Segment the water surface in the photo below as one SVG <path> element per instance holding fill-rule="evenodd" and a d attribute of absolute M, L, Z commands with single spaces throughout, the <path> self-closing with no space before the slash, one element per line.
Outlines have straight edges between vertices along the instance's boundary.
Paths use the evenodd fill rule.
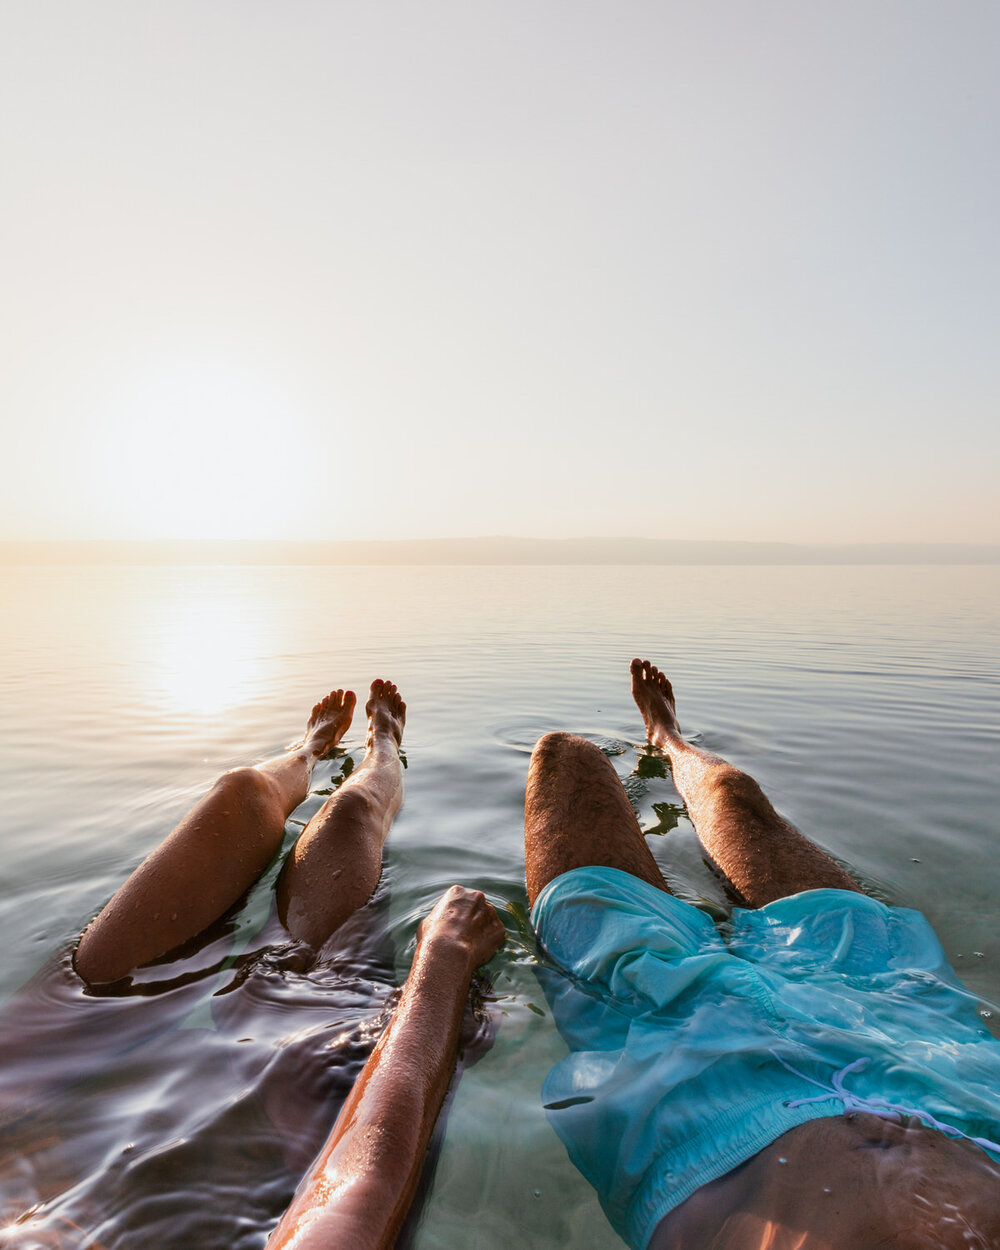
<path fill-rule="evenodd" d="M 667 778 L 639 772 L 643 729 L 628 693 L 627 661 L 636 653 L 658 661 L 674 679 L 683 729 L 757 776 L 779 809 L 849 867 L 880 898 L 924 909 L 985 1013 L 1000 1001 L 1000 947 L 994 931 L 1000 867 L 996 854 L 999 570 L 991 567 L 577 568 L 5 568 L 3 576 L 0 672 L 0 767 L 3 787 L 0 993 L 7 999 L 60 952 L 222 769 L 271 756 L 301 729 L 308 707 L 334 685 L 363 690 L 374 675 L 394 678 L 408 702 L 406 800 L 387 846 L 385 875 L 364 938 L 334 970 L 341 996 L 323 1027 L 343 1017 L 345 1083 L 362 1060 L 393 986 L 406 974 L 417 920 L 453 880 L 482 887 L 499 909 L 523 906 L 522 803 L 528 755 L 537 736 L 556 727 L 588 735 L 605 747 L 628 788 L 657 858 L 680 896 L 720 908 L 725 903 Z M 163 1014 L 154 1027 L 128 1023 L 135 1000 L 110 1005 L 128 1053 L 109 1066 L 97 1040 L 69 1110 L 56 1113 L 52 1132 L 86 1143 L 72 1158 L 86 1166 L 38 1214 L 38 1244 L 120 1247 L 143 1244 L 134 1229 L 157 1227 L 157 1245 L 262 1247 L 299 1162 L 285 1157 L 260 1125 L 266 1086 L 220 1006 L 222 989 L 267 917 L 276 865 L 225 930 L 193 957 L 202 978 L 139 1003 Z M 496 1044 L 462 1076 L 413 1244 L 417 1249 L 521 1245 L 602 1250 L 621 1245 L 543 1118 L 538 1090 L 549 1065 L 563 1053 L 508 910 L 509 949 L 494 962 Z M 261 1033 L 274 1035 L 316 989 L 285 968 Z M 288 844 L 344 768 L 344 755 L 317 768 L 313 794 L 288 824 Z M 69 1021 L 93 1009 L 67 972 L 55 992 Z M 342 746 L 360 761 L 364 722 L 359 717 Z M 320 1089 L 335 1115 L 337 1079 Z M 184 1224 L 182 1210 L 220 1213 Z"/>

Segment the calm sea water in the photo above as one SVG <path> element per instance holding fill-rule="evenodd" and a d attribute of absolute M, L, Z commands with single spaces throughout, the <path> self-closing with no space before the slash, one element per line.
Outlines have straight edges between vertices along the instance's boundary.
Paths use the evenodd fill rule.
<path fill-rule="evenodd" d="M 540 733 L 562 727 L 596 739 L 609 753 L 646 828 L 655 854 L 678 893 L 716 908 L 725 904 L 686 819 L 668 814 L 679 800 L 668 779 L 638 775 L 642 727 L 628 694 L 627 660 L 636 653 L 658 661 L 674 679 L 683 729 L 755 775 L 781 810 L 889 902 L 923 908 L 986 1014 L 1000 1005 L 1000 858 L 997 854 L 1000 569 L 992 567 L 674 568 L 5 568 L 2 575 L 0 743 L 3 794 L 0 993 L 7 1001 L 48 961 L 48 989 L 16 995 L 4 1018 L 45 1005 L 84 1053 L 74 1085 L 30 1126 L 56 1142 L 50 1194 L 10 1245 L 104 1247 L 161 1246 L 261 1248 L 303 1165 L 268 1137 L 268 1084 L 224 1024 L 228 972 L 204 971 L 249 949 L 267 914 L 276 865 L 228 927 L 186 962 L 190 982 L 113 1003 L 86 997 L 58 965 L 75 934 L 222 769 L 271 756 L 301 729 L 308 707 L 334 685 L 363 691 L 373 676 L 394 678 L 408 701 L 406 799 L 387 847 L 385 876 L 371 912 L 372 942 L 337 970 L 345 1059 L 312 1134 L 332 1123 L 339 1091 L 359 1067 L 391 988 L 406 975 L 416 922 L 450 882 L 481 886 L 500 910 L 524 905 L 521 807 L 529 752 Z M 416 1249 L 521 1246 L 602 1250 L 621 1245 L 543 1118 L 538 1091 L 547 1069 L 563 1052 L 509 910 L 510 944 L 494 964 L 495 1044 L 460 1079 L 412 1244 Z M 300 1039 L 322 1027 L 301 1007 L 304 986 L 279 971 L 265 1033 L 295 1059 Z M 288 843 L 343 769 L 343 756 L 317 768 L 313 794 L 288 825 Z M 24 1051 L 8 1059 L 8 1086 L 29 1085 L 41 1061 Z M 360 717 L 342 746 L 358 762 L 365 728 Z"/>

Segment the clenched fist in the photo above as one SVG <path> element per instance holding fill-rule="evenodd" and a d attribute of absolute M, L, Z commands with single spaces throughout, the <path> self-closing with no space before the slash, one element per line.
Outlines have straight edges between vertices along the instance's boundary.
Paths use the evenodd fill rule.
<path fill-rule="evenodd" d="M 461 945 L 470 953 L 473 968 L 485 964 L 502 945 L 505 937 L 505 930 L 494 909 L 481 891 L 467 889 L 460 885 L 454 885 L 442 895 L 418 929 L 418 942 L 423 943 L 440 939 Z"/>

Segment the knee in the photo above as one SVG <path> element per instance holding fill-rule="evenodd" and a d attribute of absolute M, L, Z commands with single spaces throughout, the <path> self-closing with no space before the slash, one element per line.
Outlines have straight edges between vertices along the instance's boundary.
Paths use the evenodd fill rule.
<path fill-rule="evenodd" d="M 257 769 L 252 767 L 240 767 L 224 773 L 218 780 L 213 788 L 213 792 L 243 809 L 268 807 L 280 802 L 280 796 L 275 782 Z"/>
<path fill-rule="evenodd" d="M 535 802 L 568 801 L 570 795 L 610 765 L 605 755 L 594 743 L 575 735 L 563 732 L 551 732 L 539 739 L 532 754 L 528 775 L 528 806 Z"/>
<path fill-rule="evenodd" d="M 600 750 L 592 742 L 575 735 L 560 730 L 544 734 L 537 742 L 532 754 L 532 766 L 543 767 L 564 763 L 569 760 L 594 753 L 601 754 Z"/>
<path fill-rule="evenodd" d="M 362 787 L 348 785 L 339 790 L 332 800 L 337 819 L 346 826 L 359 826 L 367 828 L 378 816 L 378 805 L 376 799 Z"/>
<path fill-rule="evenodd" d="M 756 810 L 763 804 L 770 806 L 758 783 L 748 774 L 728 763 L 724 763 L 710 769 L 704 782 L 715 798 Z"/>

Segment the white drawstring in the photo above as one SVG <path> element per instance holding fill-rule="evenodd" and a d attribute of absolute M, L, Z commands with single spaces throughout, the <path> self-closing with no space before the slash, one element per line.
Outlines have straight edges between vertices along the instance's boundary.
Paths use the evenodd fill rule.
<path fill-rule="evenodd" d="M 943 1123 L 925 1111 L 891 1103 L 884 1099 L 876 1097 L 865 1099 L 857 1097 L 844 1087 L 844 1079 L 848 1073 L 861 1070 L 870 1063 L 867 1057 L 858 1058 L 832 1074 L 829 1086 L 800 1072 L 785 1061 L 776 1051 L 772 1050 L 772 1054 L 782 1066 L 801 1079 L 824 1091 L 821 1095 L 787 1101 L 784 1106 L 794 1108 L 825 1100 L 832 1096 L 842 1100 L 845 1113 L 866 1112 L 888 1119 L 908 1117 L 918 1119 L 927 1126 L 951 1138 L 963 1138 L 984 1149 L 1000 1154 L 1000 1144 L 985 1138 L 973 1137 L 950 1125 Z"/>

